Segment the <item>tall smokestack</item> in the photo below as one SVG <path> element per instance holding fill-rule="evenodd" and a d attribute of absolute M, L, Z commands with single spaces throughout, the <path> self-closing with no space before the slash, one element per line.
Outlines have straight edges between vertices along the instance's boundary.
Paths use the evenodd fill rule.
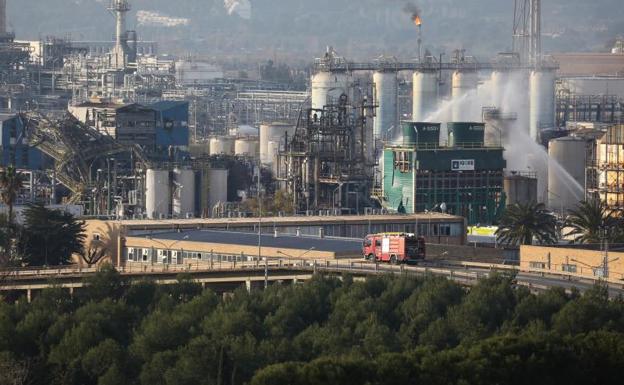
<path fill-rule="evenodd" d="M 421 50 L 422 42 L 422 20 L 421 11 L 418 6 L 410 2 L 404 6 L 404 12 L 410 14 L 411 19 L 413 23 L 417 26 L 418 30 L 418 41 L 417 39 L 418 47 L 418 56 L 419 60 L 422 60 L 422 48 Z"/>
<path fill-rule="evenodd" d="M 131 8 L 128 0 L 111 0 L 109 9 L 114 15 L 116 19 L 116 39 L 114 51 L 116 64 L 117 67 L 124 67 L 126 62 L 127 50 L 126 15 L 130 10 Z"/>
<path fill-rule="evenodd" d="M 7 29 L 6 28 L 6 0 L 0 0 L 0 34 L 2 34 L 6 33 Z"/>

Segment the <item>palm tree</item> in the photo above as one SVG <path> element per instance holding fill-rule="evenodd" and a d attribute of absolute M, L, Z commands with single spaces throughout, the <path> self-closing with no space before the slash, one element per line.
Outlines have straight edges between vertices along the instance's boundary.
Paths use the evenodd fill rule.
<path fill-rule="evenodd" d="M 23 188 L 24 180 L 23 174 L 17 171 L 14 166 L 10 165 L 5 169 L 0 171 L 0 199 L 8 208 L 8 224 L 10 228 L 12 228 L 13 222 L 13 209 L 15 201 L 20 190 Z"/>
<path fill-rule="evenodd" d="M 503 243 L 517 245 L 532 245 L 534 237 L 541 244 L 553 244 L 557 242 L 558 236 L 558 226 L 556 218 L 545 207 L 543 203 L 529 203 L 527 204 L 516 204 L 508 206 L 503 214 L 496 234 Z"/>
<path fill-rule="evenodd" d="M 594 200 L 592 201 L 584 201 L 580 203 L 577 209 L 571 211 L 565 223 L 570 230 L 565 235 L 573 237 L 573 242 L 585 244 L 596 244 L 601 242 L 605 235 L 610 241 L 614 241 L 622 235 L 618 225 L 618 220 L 612 211 L 600 200 Z"/>

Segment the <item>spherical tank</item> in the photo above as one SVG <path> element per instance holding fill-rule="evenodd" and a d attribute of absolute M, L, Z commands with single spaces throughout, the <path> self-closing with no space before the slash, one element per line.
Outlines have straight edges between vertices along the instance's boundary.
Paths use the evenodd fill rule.
<path fill-rule="evenodd" d="M 210 155 L 234 155 L 234 138 L 228 137 L 222 136 L 224 137 L 214 137 L 210 139 Z"/>
<path fill-rule="evenodd" d="M 175 168 L 173 174 L 175 183 L 174 184 L 173 207 L 173 214 L 180 217 L 185 217 L 188 215 L 194 215 L 195 211 L 195 171 L 188 169 L 181 169 Z"/>
<path fill-rule="evenodd" d="M 551 140 L 549 143 L 549 152 L 550 160 L 548 170 L 548 201 L 550 209 L 558 212 L 565 211 L 576 208 L 583 198 L 585 185 L 587 154 L 587 142 L 585 139 L 573 137 L 565 137 Z"/>
<path fill-rule="evenodd" d="M 257 158 L 258 154 L 258 150 L 259 142 L 257 139 L 245 138 L 240 138 L 235 141 L 235 155 L 240 156 L 245 156 Z"/>
<path fill-rule="evenodd" d="M 456 101 L 453 105 L 452 110 L 452 120 L 456 122 L 465 121 L 470 118 L 471 109 L 469 101 L 466 101 L 461 103 L 457 101 L 468 93 L 478 88 L 478 73 L 473 71 L 455 71 L 452 75 L 452 88 L 451 92 L 453 100 Z"/>
<path fill-rule="evenodd" d="M 398 128 L 398 81 L 396 72 L 375 72 L 373 76 L 373 81 L 375 85 L 376 99 L 377 108 L 376 115 L 374 119 L 374 127 L 373 131 L 375 138 L 382 139 L 388 132 Z"/>
<path fill-rule="evenodd" d="M 345 73 L 339 72 L 335 73 L 327 72 L 320 72 L 312 76 L 311 83 L 312 88 L 311 103 L 313 109 L 323 109 L 324 106 L 329 104 L 336 103 L 341 95 L 348 93 L 349 76 Z"/>
<path fill-rule="evenodd" d="M 531 138 L 538 141 L 540 132 L 544 129 L 554 128 L 555 124 L 555 72 L 548 70 L 537 70 L 531 72 L 530 79 L 530 123 L 529 125 Z"/>
<path fill-rule="evenodd" d="M 228 177 L 229 173 L 227 169 L 209 169 L 208 172 L 209 186 L 208 203 L 211 211 L 217 203 L 226 203 L 228 200 Z"/>
<path fill-rule="evenodd" d="M 171 199 L 170 186 L 170 179 L 169 171 L 165 170 L 160 170 L 148 169 L 146 173 L 146 185 L 145 189 L 146 199 L 146 213 L 149 219 L 157 219 L 162 215 L 168 216 L 170 212 Z"/>
<path fill-rule="evenodd" d="M 293 135 L 295 131 L 295 127 L 291 125 L 278 123 L 274 123 L 272 124 L 264 124 L 260 126 L 260 159 L 263 164 L 271 164 L 273 161 L 273 153 L 269 152 L 269 142 L 283 143 L 285 137 L 287 133 L 289 137 Z"/>
<path fill-rule="evenodd" d="M 432 112 L 436 111 L 438 104 L 438 92 L 439 84 L 436 72 L 415 72 L 413 75 L 413 95 L 412 118 L 413 121 L 417 121 L 424 122 Z"/>

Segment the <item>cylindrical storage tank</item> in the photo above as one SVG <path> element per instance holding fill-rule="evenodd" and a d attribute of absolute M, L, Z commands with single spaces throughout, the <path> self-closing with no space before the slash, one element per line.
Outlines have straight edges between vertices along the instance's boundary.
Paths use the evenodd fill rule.
<path fill-rule="evenodd" d="M 511 78 L 509 71 L 497 70 L 491 73 L 492 97 L 491 105 L 495 107 L 501 112 L 512 112 L 508 110 L 510 106 L 504 105 L 506 101 L 505 95 L 506 91 L 510 85 Z"/>
<path fill-rule="evenodd" d="M 453 122 L 447 124 L 449 136 L 449 145 L 452 147 L 457 147 L 478 148 L 484 146 L 485 124 L 477 122 Z"/>
<path fill-rule="evenodd" d="M 274 174 L 276 174 L 277 170 L 276 166 L 277 164 L 278 159 L 277 159 L 279 152 L 280 147 L 280 143 L 275 141 L 269 141 L 267 147 L 268 148 L 267 152 L 267 156 L 269 160 L 266 164 L 274 166 L 273 167 Z"/>
<path fill-rule="evenodd" d="M 452 98 L 455 102 L 452 108 L 452 121 L 463 121 L 467 119 L 474 118 L 470 116 L 471 112 L 471 103 L 467 100 L 463 102 L 458 102 L 459 99 L 465 97 L 466 94 L 478 88 L 478 73 L 474 71 L 459 71 L 459 70 L 452 73 L 452 88 L 451 92 Z"/>
<path fill-rule="evenodd" d="M 210 155 L 234 155 L 234 138 L 230 137 L 214 137 L 210 139 Z"/>
<path fill-rule="evenodd" d="M 543 129 L 555 128 L 555 83 L 556 79 L 554 71 L 546 70 L 537 70 L 531 72 L 530 79 L 530 112 L 529 120 L 530 135 L 533 140 L 538 141 L 540 133 Z"/>
<path fill-rule="evenodd" d="M 347 74 L 342 72 L 338 72 L 334 73 L 330 72 L 320 72 L 312 76 L 311 83 L 311 103 L 312 109 L 322 109 L 325 105 L 337 103 L 342 94 L 348 94 L 348 88 L 349 78 Z"/>
<path fill-rule="evenodd" d="M 171 210 L 170 175 L 168 170 L 160 170 L 148 169 L 146 173 L 146 186 L 145 190 L 146 198 L 146 213 L 149 219 L 157 219 L 163 216 L 169 216 Z"/>
<path fill-rule="evenodd" d="M 565 137 L 551 140 L 549 143 L 549 156 L 550 158 L 548 170 L 548 205 L 550 209 L 556 212 L 565 212 L 577 207 L 580 201 L 584 199 L 585 182 L 588 147 L 588 143 L 585 139 L 573 137 Z"/>
<path fill-rule="evenodd" d="M 374 119 L 374 125 L 373 134 L 376 139 L 392 138 L 392 131 L 398 128 L 398 81 L 396 72 L 375 72 L 373 76 L 373 81 L 375 85 L 376 98 L 377 108 L 376 115 Z"/>
<path fill-rule="evenodd" d="M 195 205 L 195 171 L 188 169 L 183 169 L 175 168 L 173 174 L 174 179 L 173 210 L 173 215 L 180 217 L 194 216 L 196 210 Z"/>
<path fill-rule="evenodd" d="M 420 148 L 435 148 L 439 147 L 440 141 L 440 133 L 441 123 L 416 122 L 402 122 L 403 136 L 403 145 L 416 145 Z"/>
<path fill-rule="evenodd" d="M 245 156 L 257 158 L 258 152 L 259 143 L 257 139 L 245 138 L 240 138 L 235 141 L 235 155 L 240 156 Z"/>
<path fill-rule="evenodd" d="M 504 189 L 507 199 L 507 205 L 522 204 L 535 203 L 537 200 L 538 183 L 537 178 L 520 175 L 513 175 L 509 176 L 506 176 L 504 180 Z"/>
<path fill-rule="evenodd" d="M 415 72 L 413 75 L 413 94 L 412 117 L 412 121 L 426 121 L 431 113 L 432 113 L 438 108 L 438 93 L 439 84 L 437 76 L 437 72 Z"/>
<path fill-rule="evenodd" d="M 227 169 L 209 169 L 207 173 L 209 190 L 208 195 L 208 204 L 210 212 L 210 216 L 212 216 L 212 211 L 217 203 L 226 203 L 228 200 L 228 179 L 229 173 Z"/>
<path fill-rule="evenodd" d="M 269 142 L 284 143 L 284 138 L 287 134 L 289 138 L 295 133 L 295 127 L 291 125 L 280 123 L 274 123 L 270 124 L 264 124 L 260 126 L 260 159 L 263 164 L 271 164 L 273 161 L 273 153 L 269 151 Z"/>
<path fill-rule="evenodd" d="M 210 144 L 209 142 L 207 143 L 200 143 L 190 144 L 189 147 L 189 152 L 191 156 L 195 157 L 199 157 L 207 155 L 211 154 L 210 153 Z"/>

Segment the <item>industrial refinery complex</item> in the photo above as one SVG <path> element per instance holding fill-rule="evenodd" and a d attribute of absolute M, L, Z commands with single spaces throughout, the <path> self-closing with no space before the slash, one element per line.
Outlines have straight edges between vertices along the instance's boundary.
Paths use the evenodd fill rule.
<path fill-rule="evenodd" d="M 353 61 L 329 47 L 309 64 L 306 89 L 295 89 L 288 84 L 230 74 L 215 64 L 190 57 L 179 58 L 159 52 L 158 42 L 142 40 L 141 32 L 127 29 L 131 0 L 111 0 L 108 6 L 114 39 L 109 42 L 74 41 L 67 38 L 47 37 L 34 41 L 21 40 L 7 29 L 6 0 L 0 0 L 0 166 L 13 166 L 29 177 L 18 197 L 18 207 L 34 201 L 64 208 L 85 218 L 116 226 L 114 234 L 131 227 L 135 250 L 148 250 L 145 231 L 189 229 L 231 230 L 228 224 L 246 223 L 244 231 L 274 234 L 292 217 L 298 224 L 288 227 L 290 236 L 310 227 L 311 235 L 363 238 L 370 230 L 414 232 L 434 243 L 466 244 L 466 226 L 495 226 L 510 204 L 540 202 L 562 218 L 583 200 L 598 200 L 614 211 L 624 211 L 624 41 L 619 39 L 609 52 L 545 54 L 542 49 L 540 0 L 515 0 L 512 49 L 490 58 L 476 58 L 461 48 L 443 57 L 422 49 L 426 24 L 417 13 L 413 17 L 418 35 L 409 59 L 387 56 Z M 327 234 L 349 217 L 358 218 L 358 230 Z M 136 262 L 136 256 L 120 244 L 115 254 Z M 169 235 L 164 241 L 200 242 L 202 233 L 190 240 Z M 262 230 L 262 218 L 272 223 Z M 195 244 L 198 253 L 208 250 Z M 220 234 L 210 233 L 212 243 Z"/>

